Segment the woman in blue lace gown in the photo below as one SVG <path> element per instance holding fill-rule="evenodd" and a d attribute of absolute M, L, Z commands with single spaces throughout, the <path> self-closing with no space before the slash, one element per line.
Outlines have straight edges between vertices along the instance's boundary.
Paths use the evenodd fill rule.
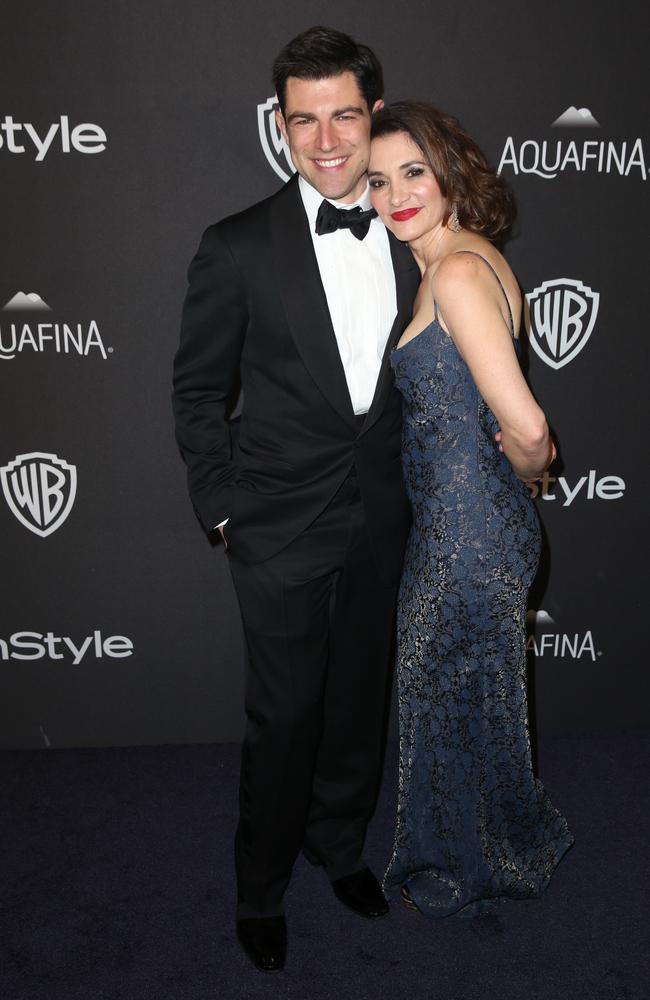
<path fill-rule="evenodd" d="M 516 354 L 521 297 L 515 277 L 493 243 L 509 228 L 514 212 L 510 193 L 473 142 L 452 119 L 426 104 L 406 102 L 382 110 L 375 116 L 369 176 L 373 205 L 388 228 L 411 248 L 423 275 L 412 318 L 391 358 L 397 385 L 404 397 L 403 468 L 414 514 L 398 604 L 398 665 L 401 750 L 398 813 L 393 855 L 384 882 L 389 897 L 401 892 L 405 901 L 429 916 L 478 915 L 502 900 L 538 896 L 573 838 L 532 771 L 526 699 L 525 622 L 527 594 L 538 565 L 541 532 L 526 482 L 539 478 L 555 455 L 546 420 L 523 378 Z"/>

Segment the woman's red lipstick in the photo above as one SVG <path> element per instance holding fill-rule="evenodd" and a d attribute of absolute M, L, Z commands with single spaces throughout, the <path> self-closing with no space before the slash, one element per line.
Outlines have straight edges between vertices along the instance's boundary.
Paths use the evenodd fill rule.
<path fill-rule="evenodd" d="M 412 208 L 400 211 L 391 214 L 391 218 L 397 221 L 406 221 L 410 219 L 415 216 L 420 209 L 418 208 Z"/>

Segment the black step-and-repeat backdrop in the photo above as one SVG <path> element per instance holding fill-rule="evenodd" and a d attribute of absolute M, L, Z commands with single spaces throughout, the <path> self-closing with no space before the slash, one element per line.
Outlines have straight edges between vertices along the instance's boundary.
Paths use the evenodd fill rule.
<path fill-rule="evenodd" d="M 274 124 L 270 64 L 284 42 L 311 23 L 329 23 L 372 45 L 384 63 L 388 100 L 409 97 L 432 100 L 461 119 L 516 190 L 520 219 L 507 253 L 526 294 L 528 307 L 527 363 L 530 380 L 559 437 L 561 460 L 535 492 L 548 543 L 545 562 L 531 600 L 529 647 L 535 658 L 536 709 L 539 729 L 599 729 L 648 722 L 644 608 L 646 570 L 648 314 L 648 173 L 650 167 L 643 4 L 487 4 L 373 3 L 235 4 L 209 0 L 118 0 L 86 3 L 6 0 L 0 36 L 0 157 L 2 216 L 0 287 L 0 523 L 3 585 L 0 606 L 0 733 L 5 748 L 237 740 L 242 726 L 242 639 L 224 552 L 209 545 L 192 513 L 173 433 L 169 400 L 171 367 L 187 265 L 205 225 L 271 193 L 292 170 Z"/>

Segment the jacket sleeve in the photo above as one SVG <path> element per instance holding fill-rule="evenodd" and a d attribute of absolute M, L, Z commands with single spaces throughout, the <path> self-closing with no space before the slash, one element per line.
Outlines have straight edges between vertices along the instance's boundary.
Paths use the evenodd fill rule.
<path fill-rule="evenodd" d="M 174 361 L 173 404 L 176 426 L 176 438 L 187 467 L 189 493 L 204 529 L 209 532 L 229 515 L 229 494 L 235 471 L 232 455 L 229 426 L 226 417 L 226 403 L 238 373 L 248 317 L 247 301 L 243 278 L 217 225 L 206 230 L 188 272 L 189 286 L 183 307 L 180 345 Z"/>

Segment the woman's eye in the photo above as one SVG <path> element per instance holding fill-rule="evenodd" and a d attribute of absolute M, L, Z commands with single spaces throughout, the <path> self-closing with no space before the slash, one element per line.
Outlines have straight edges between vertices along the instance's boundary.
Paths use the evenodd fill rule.
<path fill-rule="evenodd" d="M 416 177 L 422 175 L 424 171 L 423 168 L 417 167 L 412 167 L 407 172 L 407 177 Z"/>
<path fill-rule="evenodd" d="M 383 186 L 384 185 L 384 181 L 375 179 L 369 181 L 369 184 L 370 188 L 377 189 Z"/>

